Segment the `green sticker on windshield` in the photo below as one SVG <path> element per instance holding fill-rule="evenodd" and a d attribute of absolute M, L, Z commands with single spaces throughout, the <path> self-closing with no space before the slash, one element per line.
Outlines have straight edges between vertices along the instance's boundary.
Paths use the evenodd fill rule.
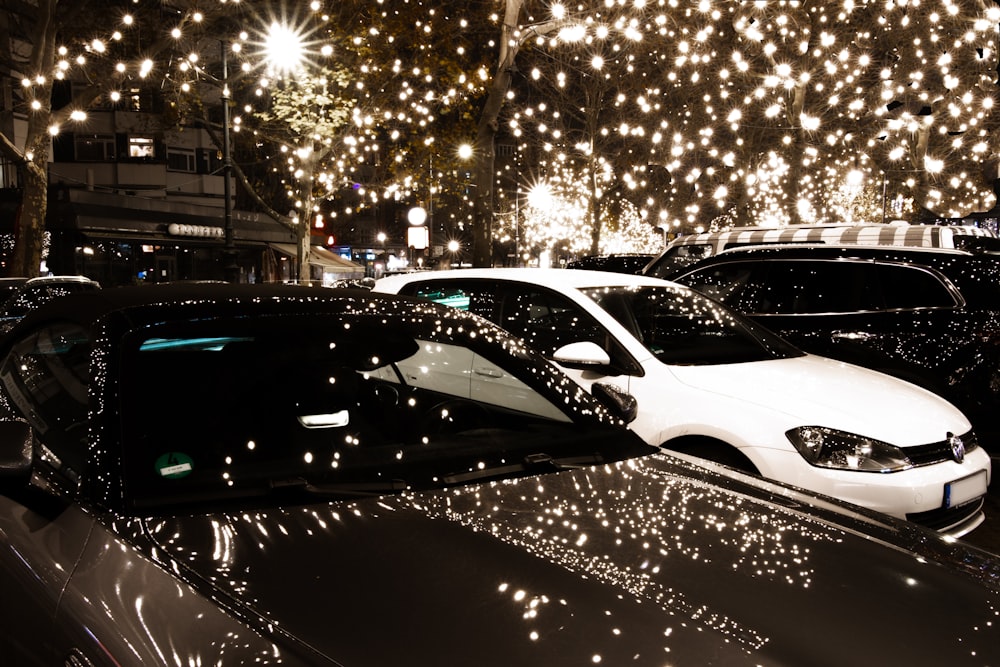
<path fill-rule="evenodd" d="M 193 461 L 188 455 L 178 452 L 169 452 L 159 457 L 155 463 L 155 468 L 161 477 L 169 479 L 176 479 L 185 477 L 191 473 L 193 469 Z"/>

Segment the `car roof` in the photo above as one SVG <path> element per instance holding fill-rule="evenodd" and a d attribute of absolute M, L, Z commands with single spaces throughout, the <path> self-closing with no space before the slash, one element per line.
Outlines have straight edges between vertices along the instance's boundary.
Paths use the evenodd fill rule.
<path fill-rule="evenodd" d="M 831 223 L 795 224 L 777 227 L 741 226 L 725 230 L 683 235 L 671 241 L 670 246 L 701 244 L 717 241 L 728 243 L 738 243 L 810 241 L 827 238 L 836 243 L 836 239 L 842 235 L 855 235 L 874 232 L 883 237 L 880 243 L 888 245 L 906 245 L 916 247 L 951 247 L 934 240 L 944 235 L 996 238 L 996 234 L 991 230 L 971 225 L 910 224 L 900 221 L 887 223 L 870 222 L 864 223 Z"/>
<path fill-rule="evenodd" d="M 127 286 L 72 293 L 42 304 L 28 313 L 3 340 L 8 341 L 17 338 L 17 333 L 54 320 L 74 322 L 88 327 L 114 313 L 120 313 L 136 322 L 151 322 L 163 320 L 163 307 L 175 309 L 177 313 L 203 313 L 207 316 L 223 315 L 229 310 L 245 312 L 246 303 L 259 302 L 255 309 L 261 312 L 276 311 L 287 306 L 287 302 L 298 301 L 304 310 L 312 308 L 326 312 L 337 312 L 329 304 L 340 302 L 345 310 L 358 303 L 370 303 L 375 300 L 404 302 L 409 305 L 416 303 L 426 306 L 425 302 L 395 295 L 375 294 L 367 290 L 339 288 L 328 288 L 278 284 L 173 283 L 161 285 Z M 446 307 L 442 313 L 452 313 Z"/>
<path fill-rule="evenodd" d="M 960 278 L 964 281 L 975 275 L 977 283 L 1000 273 L 1000 253 L 970 252 L 956 249 L 873 245 L 777 244 L 732 248 L 675 269 L 664 275 L 666 279 L 684 283 L 691 274 L 713 267 L 733 263 L 778 260 L 804 261 L 839 260 L 879 261 L 912 264 L 931 268 L 940 271 L 955 281 Z"/>
<path fill-rule="evenodd" d="M 55 275 L 51 276 L 42 276 L 28 279 L 25 284 L 30 285 L 42 284 L 75 283 L 88 283 L 98 284 L 97 282 L 85 276 L 79 275 Z"/>
<path fill-rule="evenodd" d="M 601 260 L 617 258 L 635 258 L 650 257 L 655 255 L 655 253 L 641 253 L 636 252 L 632 253 L 611 253 L 581 256 L 571 261 L 578 261 Z"/>
<path fill-rule="evenodd" d="M 674 285 L 662 279 L 638 275 L 581 269 L 527 268 L 474 268 L 470 269 L 457 269 L 388 276 L 377 281 L 376 289 L 389 285 L 399 286 L 413 282 L 459 278 L 472 279 L 489 279 L 528 283 L 564 289 L 574 289 L 609 286 Z"/>
<path fill-rule="evenodd" d="M 728 248 L 698 263 L 699 265 L 717 258 L 721 261 L 747 256 L 813 258 L 840 257 L 851 256 L 869 258 L 882 258 L 905 257 L 919 258 L 948 257 L 972 257 L 977 255 L 967 251 L 948 248 L 879 245 L 787 244 L 763 244 L 757 245 Z"/>

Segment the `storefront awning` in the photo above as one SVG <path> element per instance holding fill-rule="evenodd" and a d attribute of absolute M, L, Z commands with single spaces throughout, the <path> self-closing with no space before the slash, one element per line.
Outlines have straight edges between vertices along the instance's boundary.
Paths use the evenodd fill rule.
<path fill-rule="evenodd" d="M 309 263 L 323 267 L 324 273 L 330 273 L 345 274 L 344 277 L 362 277 L 365 271 L 365 267 L 350 261 L 322 247 L 312 246 L 310 252 Z M 297 247 L 293 244 L 287 244 L 271 243 L 270 247 L 283 254 L 293 258 L 297 258 Z"/>

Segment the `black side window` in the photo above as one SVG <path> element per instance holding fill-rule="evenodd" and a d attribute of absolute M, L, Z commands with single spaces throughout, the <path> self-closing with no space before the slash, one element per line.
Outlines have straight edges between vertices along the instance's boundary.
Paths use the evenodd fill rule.
<path fill-rule="evenodd" d="M 874 264 L 849 262 L 766 261 L 757 263 L 736 263 L 702 272 L 684 280 L 686 284 L 742 312 L 759 315 L 774 314 L 801 314 L 846 313 L 884 309 L 879 281 Z"/>
<path fill-rule="evenodd" d="M 653 277 L 664 278 L 681 269 L 712 255 L 712 246 L 706 242 L 705 244 L 680 245 L 669 249 L 663 253 L 649 269 L 646 274 Z"/>
<path fill-rule="evenodd" d="M 817 314 L 867 312 L 900 309 L 954 307 L 956 302 L 948 287 L 932 272 L 919 267 L 863 262 L 831 261 L 770 261 L 738 262 L 705 269 L 682 278 L 681 282 L 744 313 L 757 315 L 778 314 Z"/>
<path fill-rule="evenodd" d="M 709 267 L 680 278 L 680 282 L 711 298 L 722 302 L 737 311 L 748 313 L 758 313 L 769 289 L 767 282 L 767 265 L 739 262 Z"/>
<path fill-rule="evenodd" d="M 947 286 L 933 272 L 917 267 L 884 264 L 877 266 L 877 279 L 882 288 L 885 300 L 884 307 L 888 309 L 942 308 L 950 308 L 956 305 L 955 298 Z"/>
<path fill-rule="evenodd" d="M 762 305 L 760 313 L 794 314 L 848 313 L 883 309 L 875 265 L 866 263 L 850 262 L 790 262 L 773 262 L 768 275 L 770 299 Z"/>

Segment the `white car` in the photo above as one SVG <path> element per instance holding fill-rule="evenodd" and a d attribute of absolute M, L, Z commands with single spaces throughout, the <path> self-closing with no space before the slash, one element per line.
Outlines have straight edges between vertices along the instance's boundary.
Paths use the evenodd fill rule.
<path fill-rule="evenodd" d="M 611 384 L 632 395 L 638 402 L 638 415 L 630 427 L 649 443 L 845 500 L 919 523 L 955 537 L 968 533 L 983 521 L 982 505 L 991 476 L 990 456 L 978 445 L 967 418 L 949 402 L 914 385 L 871 370 L 804 353 L 772 333 L 688 288 L 655 278 L 595 271 L 546 269 L 463 269 L 396 275 L 377 280 L 373 290 L 422 297 L 479 314 L 523 338 L 586 387 Z"/>

